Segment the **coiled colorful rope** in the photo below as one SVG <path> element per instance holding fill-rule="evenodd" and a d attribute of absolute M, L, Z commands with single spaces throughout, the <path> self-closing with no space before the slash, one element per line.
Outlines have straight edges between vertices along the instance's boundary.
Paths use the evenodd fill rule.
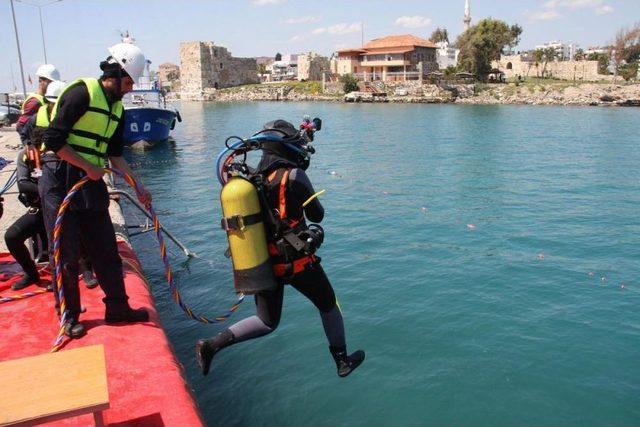
<path fill-rule="evenodd" d="M 12 295 L 4 297 L 0 296 L 0 304 L 5 303 L 12 301 L 15 301 L 39 295 L 45 293 L 49 292 L 48 290 L 43 288 L 44 289 L 38 289 L 34 291 L 24 292 L 26 293 Z"/>
<path fill-rule="evenodd" d="M 61 315 L 60 320 L 60 328 L 51 352 L 57 352 L 62 345 L 64 340 L 64 331 L 67 320 L 67 314 L 66 305 L 62 283 L 61 264 L 61 253 L 60 240 L 62 229 L 63 219 L 70 202 L 77 192 L 90 178 L 84 177 L 71 188 L 59 207 L 54 227 L 53 238 L 53 256 L 56 290 L 59 298 Z M 174 300 L 190 319 L 209 324 L 223 322 L 235 312 L 244 300 L 245 294 L 239 293 L 237 302 L 231 306 L 227 312 L 212 319 L 195 313 L 182 299 L 179 292 L 174 283 L 172 272 L 167 256 L 167 252 L 160 223 L 153 206 L 149 205 L 148 209 L 153 221 L 153 225 L 156 237 L 159 244 L 161 257 L 165 268 L 165 273 L 171 294 Z M 115 168 L 104 168 L 105 172 L 115 174 L 123 178 L 134 190 L 139 198 L 142 194 L 142 190 L 135 180 L 129 175 Z M 143 277 L 140 271 L 136 271 Z"/>

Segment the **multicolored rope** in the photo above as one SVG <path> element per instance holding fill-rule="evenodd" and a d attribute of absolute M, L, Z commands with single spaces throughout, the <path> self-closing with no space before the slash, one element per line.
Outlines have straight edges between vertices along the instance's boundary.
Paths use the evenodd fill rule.
<path fill-rule="evenodd" d="M 24 292 L 26 293 L 12 295 L 4 297 L 0 296 L 0 304 L 5 303 L 12 301 L 15 301 L 39 295 L 45 293 L 50 292 L 46 289 L 42 288 L 34 291 Z"/>
<path fill-rule="evenodd" d="M 61 315 L 60 320 L 60 329 L 51 352 L 56 352 L 62 345 L 64 338 L 64 331 L 67 319 L 67 312 L 62 283 L 61 264 L 61 252 L 60 241 L 63 219 L 70 202 L 77 192 L 90 178 L 84 177 L 71 188 L 59 207 L 54 227 L 53 238 L 53 256 L 56 290 L 59 298 Z M 166 247 L 162 233 L 162 228 L 153 206 L 149 204 L 148 209 L 152 219 L 156 238 L 159 244 L 161 257 L 165 268 L 165 272 L 170 291 L 174 300 L 186 314 L 190 318 L 203 323 L 216 323 L 223 322 L 233 314 L 244 300 L 245 294 L 238 294 L 238 300 L 227 312 L 212 319 L 195 313 L 189 306 L 184 303 L 177 288 L 174 283 L 172 271 L 168 260 Z M 104 168 L 105 172 L 115 174 L 123 178 L 134 190 L 139 198 L 143 193 L 142 189 L 131 176 L 115 168 Z M 145 277 L 138 269 L 134 269 L 141 277 Z"/>

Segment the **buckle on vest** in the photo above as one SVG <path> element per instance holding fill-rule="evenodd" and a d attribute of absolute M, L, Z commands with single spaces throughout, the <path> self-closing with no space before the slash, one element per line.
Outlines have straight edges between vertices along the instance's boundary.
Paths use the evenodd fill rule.
<path fill-rule="evenodd" d="M 239 215 L 235 215 L 230 217 L 223 217 L 221 220 L 221 228 L 228 232 L 228 231 L 237 230 L 244 231 L 245 225 L 243 216 Z"/>

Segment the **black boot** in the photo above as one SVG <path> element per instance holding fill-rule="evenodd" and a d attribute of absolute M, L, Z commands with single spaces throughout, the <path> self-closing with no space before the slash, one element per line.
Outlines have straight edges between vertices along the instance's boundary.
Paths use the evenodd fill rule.
<path fill-rule="evenodd" d="M 330 346 L 329 348 L 336 364 L 338 377 L 346 377 L 364 361 L 365 357 L 365 352 L 362 350 L 358 350 L 350 355 L 347 355 L 346 346 L 338 347 L 334 347 Z"/>
<path fill-rule="evenodd" d="M 235 338 L 232 332 L 228 328 L 213 338 L 199 340 L 196 345 L 196 358 L 198 363 L 201 368 L 203 375 L 207 375 L 209 371 L 212 360 L 215 354 L 222 349 L 234 343 Z"/>
<path fill-rule="evenodd" d="M 108 303 L 105 313 L 105 323 L 128 323 L 145 322 L 149 320 L 149 314 L 144 308 L 132 309 L 128 304 L 120 305 L 109 305 Z"/>
<path fill-rule="evenodd" d="M 85 283 L 86 288 L 91 289 L 92 289 L 98 286 L 98 281 L 93 273 L 93 271 L 89 269 L 82 271 L 82 276 L 83 280 Z"/>
<path fill-rule="evenodd" d="M 20 290 L 29 286 L 33 284 L 38 284 L 39 282 L 39 276 L 36 271 L 36 275 L 30 274 L 25 274 L 19 281 L 15 283 L 11 286 L 12 290 Z"/>
<path fill-rule="evenodd" d="M 64 334 L 73 339 L 79 338 L 85 335 L 86 331 L 83 324 L 79 322 L 79 321 L 75 319 L 71 319 L 65 324 L 64 329 Z"/>

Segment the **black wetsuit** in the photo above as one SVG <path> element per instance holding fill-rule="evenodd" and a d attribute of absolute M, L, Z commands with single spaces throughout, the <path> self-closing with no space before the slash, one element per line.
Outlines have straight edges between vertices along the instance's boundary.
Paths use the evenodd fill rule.
<path fill-rule="evenodd" d="M 274 331 L 280 322 L 283 303 L 284 285 L 289 284 L 308 298 L 316 307 L 320 313 L 327 338 L 331 346 L 337 347 L 345 345 L 344 329 L 342 316 L 337 305 L 334 291 L 320 263 L 315 263 L 312 267 L 295 275 L 291 278 L 286 280 L 280 278 L 278 286 L 274 291 L 265 291 L 257 293 L 255 297 L 257 315 L 242 320 L 233 325 L 229 329 L 233 334 L 235 343 L 265 335 Z M 286 201 L 287 211 L 294 217 L 301 217 L 303 212 L 302 203 L 315 193 L 312 185 L 303 169 L 297 168 L 292 168 L 287 183 Z M 317 198 L 304 208 L 304 215 L 309 221 L 319 223 L 324 218 L 324 209 Z M 267 195 L 269 200 L 278 199 Z M 275 170 L 272 166 L 269 170 Z"/>
<path fill-rule="evenodd" d="M 17 183 L 20 194 L 20 200 L 29 208 L 28 212 L 19 218 L 7 230 L 5 234 L 5 242 L 9 251 L 22 268 L 28 277 L 35 280 L 39 277 L 37 270 L 36 265 L 24 243 L 27 239 L 32 238 L 40 237 L 45 253 L 47 250 L 47 236 L 45 230 L 40 200 L 38 193 L 37 180 L 31 177 L 31 171 L 25 160 L 26 154 L 26 149 L 22 149 L 19 154 L 17 161 Z"/>

